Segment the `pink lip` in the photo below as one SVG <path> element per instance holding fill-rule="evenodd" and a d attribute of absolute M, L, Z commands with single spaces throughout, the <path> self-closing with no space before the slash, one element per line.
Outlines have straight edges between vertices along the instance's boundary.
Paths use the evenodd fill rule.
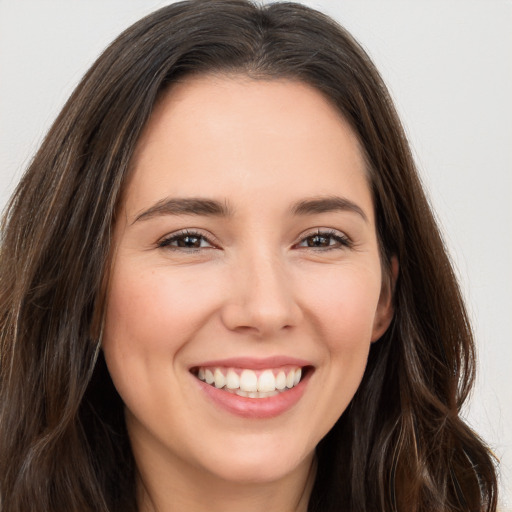
<path fill-rule="evenodd" d="M 313 371 L 309 370 L 297 386 L 271 397 L 263 398 L 252 398 L 242 397 L 215 387 L 193 377 L 199 387 L 206 395 L 208 400 L 217 406 L 230 413 L 244 418 L 257 419 L 267 419 L 279 416 L 294 406 L 301 398 L 305 391 Z M 257 368 L 253 365 L 248 366 L 246 360 L 235 359 L 237 360 L 223 360 L 222 363 L 218 361 L 213 361 L 201 364 L 201 366 L 225 366 L 249 368 L 255 369 L 270 368 L 287 364 L 296 364 L 299 366 L 305 366 L 296 362 L 290 363 L 290 359 L 286 359 L 286 363 L 276 364 L 276 360 L 269 366 L 267 360 L 265 365 Z"/>
<path fill-rule="evenodd" d="M 246 418 L 259 419 L 264 419 L 276 417 L 288 410 L 298 402 L 304 393 L 310 375 L 309 374 L 295 387 L 272 397 L 264 398 L 248 398 L 239 396 L 216 388 L 197 379 L 197 383 L 213 402 L 230 413 Z"/>
<path fill-rule="evenodd" d="M 284 356 L 273 356 L 275 357 L 261 358 L 241 357 L 207 361 L 194 365 L 195 368 L 202 367 L 210 367 L 243 368 L 257 370 L 277 368 L 283 366 L 295 366 L 299 367 L 312 366 L 311 362 L 305 360 Z"/>

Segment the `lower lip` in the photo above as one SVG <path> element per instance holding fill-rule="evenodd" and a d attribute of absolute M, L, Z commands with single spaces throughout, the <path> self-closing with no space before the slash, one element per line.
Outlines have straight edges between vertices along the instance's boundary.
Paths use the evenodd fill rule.
<path fill-rule="evenodd" d="M 304 392 L 312 372 L 308 371 L 298 385 L 286 391 L 281 392 L 275 396 L 263 398 L 253 398 L 243 397 L 214 387 L 194 377 L 203 392 L 205 392 L 210 400 L 215 404 L 228 412 L 244 418 L 261 419 L 272 418 L 284 413 L 295 405 L 300 399 Z"/>

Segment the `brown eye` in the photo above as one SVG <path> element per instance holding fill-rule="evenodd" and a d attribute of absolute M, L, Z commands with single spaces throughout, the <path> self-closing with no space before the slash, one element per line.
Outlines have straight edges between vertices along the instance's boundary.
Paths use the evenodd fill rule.
<path fill-rule="evenodd" d="M 350 240 L 344 235 L 336 231 L 335 232 L 329 231 L 325 232 L 319 231 L 302 239 L 297 246 L 301 248 L 326 249 L 333 249 L 346 247 L 350 247 Z"/>
<path fill-rule="evenodd" d="M 184 232 L 175 234 L 161 240 L 158 244 L 158 248 L 168 248 L 178 250 L 178 249 L 191 250 L 198 250 L 204 248 L 209 248 L 213 247 L 209 240 L 203 235 L 199 233 Z"/>
<path fill-rule="evenodd" d="M 177 238 L 175 241 L 177 247 L 192 248 L 197 248 L 201 247 L 202 237 L 200 237 L 193 235 L 188 235 Z"/>
<path fill-rule="evenodd" d="M 330 246 L 332 241 L 333 241 L 332 237 L 320 235 L 316 235 L 308 237 L 307 236 L 306 242 L 307 240 L 307 246 L 310 247 L 326 247 Z"/>

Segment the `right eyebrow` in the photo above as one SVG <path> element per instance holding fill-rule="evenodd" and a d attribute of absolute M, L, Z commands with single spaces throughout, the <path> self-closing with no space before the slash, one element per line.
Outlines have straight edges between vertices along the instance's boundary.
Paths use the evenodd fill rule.
<path fill-rule="evenodd" d="M 146 220 L 156 216 L 167 215 L 191 215 L 227 217 L 232 215 L 231 210 L 226 203 L 222 203 L 216 200 L 199 198 L 167 198 L 159 201 L 147 209 L 138 214 L 132 224 L 142 220 Z"/>
<path fill-rule="evenodd" d="M 357 214 L 367 223 L 369 222 L 368 217 L 362 208 L 352 201 L 344 197 L 334 196 L 329 196 L 325 197 L 314 197 L 300 201 L 293 206 L 292 210 L 295 215 L 311 215 L 337 211 L 349 211 Z"/>

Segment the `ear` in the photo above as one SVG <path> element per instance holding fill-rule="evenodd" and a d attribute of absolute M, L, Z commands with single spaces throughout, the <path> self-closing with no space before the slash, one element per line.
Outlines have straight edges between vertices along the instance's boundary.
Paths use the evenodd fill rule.
<path fill-rule="evenodd" d="M 399 264 L 396 256 L 392 256 L 390 263 L 390 271 L 388 275 L 383 277 L 383 282 L 375 317 L 372 333 L 371 342 L 379 340 L 389 327 L 394 315 L 394 308 L 393 299 L 395 287 L 399 272 Z"/>

